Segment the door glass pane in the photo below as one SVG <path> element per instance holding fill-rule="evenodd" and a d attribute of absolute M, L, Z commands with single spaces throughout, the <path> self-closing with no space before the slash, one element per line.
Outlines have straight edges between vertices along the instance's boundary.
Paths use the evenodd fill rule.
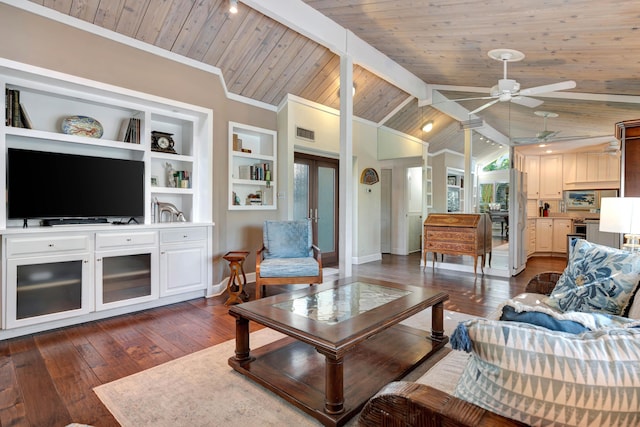
<path fill-rule="evenodd" d="M 151 295 L 151 254 L 140 254 L 123 256 L 103 257 L 103 303 L 107 303 L 145 296 Z"/>
<path fill-rule="evenodd" d="M 26 265 L 18 265 L 17 270 L 17 319 L 23 319 L 31 317 L 67 311 L 81 308 L 82 288 L 82 260 Z"/>
<path fill-rule="evenodd" d="M 334 168 L 326 167 L 318 167 L 318 235 L 318 246 L 321 251 L 326 252 L 334 251 L 335 247 L 335 243 L 334 239 L 335 233 L 334 227 L 335 197 L 335 184 L 336 180 Z"/>
<path fill-rule="evenodd" d="M 300 219 L 305 219 L 309 217 L 309 168 L 308 164 L 294 163 L 294 188 L 293 190 L 294 194 L 293 219 L 299 220 Z"/>

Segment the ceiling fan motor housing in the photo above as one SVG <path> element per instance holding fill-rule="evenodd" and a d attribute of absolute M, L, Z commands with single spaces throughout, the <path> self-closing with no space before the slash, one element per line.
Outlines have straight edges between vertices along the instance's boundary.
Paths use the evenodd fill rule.
<path fill-rule="evenodd" d="M 510 79 L 500 79 L 498 82 L 498 86 L 500 93 L 508 93 L 506 92 L 513 94 L 519 91 L 520 89 L 520 85 L 516 80 Z"/>

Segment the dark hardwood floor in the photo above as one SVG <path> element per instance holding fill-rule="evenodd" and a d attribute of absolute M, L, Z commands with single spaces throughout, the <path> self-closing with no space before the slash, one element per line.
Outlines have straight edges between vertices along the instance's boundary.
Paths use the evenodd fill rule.
<path fill-rule="evenodd" d="M 234 338 L 235 324 L 224 305 L 226 295 L 208 299 L 202 298 L 146 311 L 8 340 L 0 341 L 0 426 L 60 427 L 73 422 L 90 424 L 96 426 L 117 426 L 118 424 L 93 392 L 93 387 L 106 383 Z M 451 297 L 445 304 L 445 309 L 483 316 L 488 315 L 504 300 L 521 292 L 530 278 L 538 272 L 550 270 L 562 271 L 567 263 L 563 258 L 534 258 L 529 260 L 527 269 L 518 276 L 510 279 L 484 277 L 452 271 L 424 269 L 419 267 L 420 254 L 406 256 L 385 255 L 381 261 L 354 266 L 352 275 L 394 281 L 446 291 Z M 268 294 L 289 291 L 289 286 L 268 287 Z M 247 290 L 253 297 L 255 288 L 251 283 Z M 258 329 L 254 323 L 252 330 Z"/>

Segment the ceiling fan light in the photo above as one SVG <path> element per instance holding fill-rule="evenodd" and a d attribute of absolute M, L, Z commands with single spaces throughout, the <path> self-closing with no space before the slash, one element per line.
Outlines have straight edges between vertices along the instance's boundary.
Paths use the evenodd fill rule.
<path fill-rule="evenodd" d="M 422 131 L 426 132 L 430 132 L 433 128 L 434 123 L 433 120 L 429 120 L 428 122 L 424 123 L 422 127 Z"/>

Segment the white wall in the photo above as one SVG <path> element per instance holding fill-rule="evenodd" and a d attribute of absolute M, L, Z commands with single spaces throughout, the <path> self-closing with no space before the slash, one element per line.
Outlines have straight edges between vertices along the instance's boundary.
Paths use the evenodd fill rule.
<path fill-rule="evenodd" d="M 385 127 L 379 127 L 377 137 L 378 145 L 378 159 L 381 160 L 407 158 L 418 157 L 422 157 L 422 145 L 419 139 L 406 135 Z"/>

